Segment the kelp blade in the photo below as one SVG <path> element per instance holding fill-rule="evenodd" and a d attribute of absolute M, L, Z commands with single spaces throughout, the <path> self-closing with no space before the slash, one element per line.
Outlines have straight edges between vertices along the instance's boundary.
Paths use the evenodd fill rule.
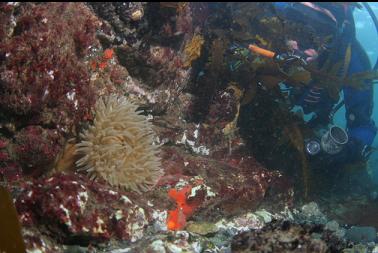
<path fill-rule="evenodd" d="M 21 232 L 21 225 L 20 225 L 16 209 L 13 203 L 12 198 L 10 194 L 7 189 L 0 185 L 0 253 L 24 253 L 26 252 L 24 243 Z"/>

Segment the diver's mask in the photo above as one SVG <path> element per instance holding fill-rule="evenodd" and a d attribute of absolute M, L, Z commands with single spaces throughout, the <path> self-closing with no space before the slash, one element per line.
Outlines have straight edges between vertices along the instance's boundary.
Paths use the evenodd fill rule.
<path fill-rule="evenodd" d="M 315 155 L 319 153 L 321 151 L 323 151 L 328 154 L 333 155 L 334 155 L 340 152 L 348 141 L 348 136 L 344 129 L 341 128 L 337 126 L 332 126 L 331 128 L 320 137 L 320 140 L 316 139 L 312 139 L 305 142 L 305 151 L 310 155 Z"/>

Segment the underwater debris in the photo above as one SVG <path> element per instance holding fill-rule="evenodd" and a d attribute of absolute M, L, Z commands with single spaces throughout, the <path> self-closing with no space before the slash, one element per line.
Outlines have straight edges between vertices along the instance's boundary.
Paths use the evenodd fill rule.
<path fill-rule="evenodd" d="M 153 145 L 153 135 L 152 124 L 137 110 L 137 106 L 129 101 L 124 97 L 119 97 L 112 95 L 100 100 L 96 103 L 94 124 L 81 134 L 82 141 L 76 145 L 76 154 L 83 156 L 75 163 L 80 169 L 88 172 L 92 178 L 100 177 L 106 180 L 109 184 L 129 190 L 139 192 L 148 190 L 155 185 L 162 174 L 163 174 L 158 156 L 158 146 Z"/>
<path fill-rule="evenodd" d="M 185 59 L 183 65 L 186 68 L 191 66 L 192 62 L 200 57 L 203 44 L 204 44 L 204 40 L 203 36 L 197 34 L 193 36 L 191 40 L 187 42 L 184 49 Z"/>

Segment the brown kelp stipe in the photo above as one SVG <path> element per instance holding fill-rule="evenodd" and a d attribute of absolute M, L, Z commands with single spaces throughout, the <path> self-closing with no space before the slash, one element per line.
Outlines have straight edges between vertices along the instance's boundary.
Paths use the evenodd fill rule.
<path fill-rule="evenodd" d="M 0 245 L 0 252 L 11 253 L 24 253 L 26 252 L 24 243 L 21 232 L 21 226 L 19 222 L 18 215 L 10 194 L 4 186 L 0 186 Z"/>

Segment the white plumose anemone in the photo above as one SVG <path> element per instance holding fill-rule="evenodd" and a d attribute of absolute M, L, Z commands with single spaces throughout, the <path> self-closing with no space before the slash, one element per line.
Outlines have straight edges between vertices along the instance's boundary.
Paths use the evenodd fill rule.
<path fill-rule="evenodd" d="M 158 156 L 158 152 L 159 146 L 153 145 L 153 141 L 154 133 L 152 129 L 152 125 L 145 116 L 140 114 L 141 111 L 137 111 L 137 105 L 130 102 L 124 97 L 119 97 L 112 95 L 104 99 L 99 99 L 95 108 L 95 117 L 93 125 L 80 134 L 82 141 L 76 145 L 76 153 L 82 156 L 76 163 L 80 170 L 85 170 L 89 172 L 92 178 L 101 177 L 112 185 L 137 192 L 146 191 L 156 184 L 162 173 L 160 158 Z"/>

